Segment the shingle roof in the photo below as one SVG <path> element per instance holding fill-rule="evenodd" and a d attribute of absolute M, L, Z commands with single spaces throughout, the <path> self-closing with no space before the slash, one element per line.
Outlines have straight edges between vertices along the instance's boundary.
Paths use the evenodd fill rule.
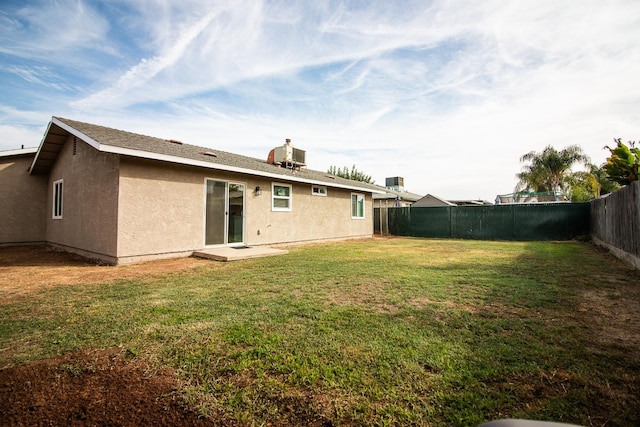
<path fill-rule="evenodd" d="M 372 197 L 376 200 L 395 199 L 399 197 L 403 200 L 414 202 L 422 198 L 424 196 L 406 191 L 399 191 L 384 187 L 380 187 L 381 190 L 384 191 L 384 194 L 376 194 Z"/>
<path fill-rule="evenodd" d="M 415 202 L 413 206 L 417 207 L 428 206 L 433 206 L 432 202 L 434 201 L 438 202 L 441 206 L 454 206 L 454 203 L 452 203 L 437 196 L 431 194 L 427 194 L 416 202 Z"/>
<path fill-rule="evenodd" d="M 66 138 L 72 134 L 100 151 L 190 165 L 280 179 L 288 181 L 309 183 L 376 193 L 383 192 L 378 186 L 342 178 L 323 172 L 303 168 L 292 170 L 273 165 L 259 159 L 207 148 L 129 132 L 53 116 L 32 165 L 31 173 L 47 173 L 54 162 Z"/>

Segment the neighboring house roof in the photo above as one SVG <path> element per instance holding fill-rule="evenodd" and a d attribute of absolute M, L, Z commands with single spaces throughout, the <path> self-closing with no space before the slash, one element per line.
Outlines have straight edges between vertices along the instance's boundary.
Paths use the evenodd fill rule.
<path fill-rule="evenodd" d="M 373 197 L 374 200 L 386 200 L 390 199 L 395 200 L 399 197 L 403 200 L 414 202 L 418 200 L 423 197 L 421 195 L 405 191 L 399 191 L 380 186 L 380 190 L 385 192 L 382 194 L 374 194 Z"/>
<path fill-rule="evenodd" d="M 566 196 L 560 192 L 533 192 L 521 191 L 497 196 L 495 202 L 497 204 L 520 204 L 543 203 L 551 203 L 568 202 Z"/>
<path fill-rule="evenodd" d="M 26 148 L 11 150 L 0 151 L 0 157 L 22 156 L 36 153 L 38 149 L 35 147 L 31 148 Z"/>
<path fill-rule="evenodd" d="M 455 204 L 453 205 L 462 206 L 479 206 L 494 205 L 491 203 L 486 201 L 480 200 L 449 200 L 449 202 Z"/>
<path fill-rule="evenodd" d="M 422 207 L 443 206 L 455 206 L 455 204 L 433 195 L 427 194 L 414 203 L 412 206 L 417 207 Z"/>
<path fill-rule="evenodd" d="M 180 142 L 147 136 L 58 117 L 52 117 L 31 167 L 31 174 L 48 173 L 67 138 L 71 135 L 80 139 L 99 151 L 134 157 L 157 160 L 218 170 L 241 173 L 295 182 L 307 183 L 374 193 L 382 193 L 381 189 L 374 185 L 342 178 L 325 173 L 304 168 L 295 170 L 279 167 L 262 160 L 208 148 L 185 144 Z"/>

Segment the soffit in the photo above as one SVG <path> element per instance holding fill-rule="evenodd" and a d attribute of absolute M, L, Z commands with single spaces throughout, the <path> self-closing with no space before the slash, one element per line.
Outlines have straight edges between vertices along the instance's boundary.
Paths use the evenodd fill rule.
<path fill-rule="evenodd" d="M 49 172 L 65 142 L 70 135 L 70 133 L 53 123 L 50 124 L 41 143 L 31 167 L 30 174 L 45 174 Z"/>

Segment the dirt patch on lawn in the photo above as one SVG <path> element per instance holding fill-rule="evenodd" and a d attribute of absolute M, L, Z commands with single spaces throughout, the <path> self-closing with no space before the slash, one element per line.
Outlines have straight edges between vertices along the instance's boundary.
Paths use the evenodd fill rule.
<path fill-rule="evenodd" d="M 134 358 L 127 358 L 126 352 L 117 348 L 100 351 L 81 351 L 16 367 L 0 370 L 0 424 L 16 426 L 46 425 L 59 426 L 89 425 L 94 426 L 136 426 L 151 425 L 174 426 L 209 426 L 216 425 L 213 421 L 202 418 L 182 406 L 180 397 L 176 390 L 175 378 L 170 370 L 151 372 L 146 364 Z"/>
<path fill-rule="evenodd" d="M 223 425 L 200 417 L 183 406 L 181 396 L 176 390 L 176 378 L 171 370 L 151 371 L 148 365 L 119 348 L 98 351 L 80 351 L 15 367 L 0 369 L 0 425 L 24 426 L 39 425 L 66 425 L 125 426 L 158 425 L 168 426 Z M 124 266 L 110 266 L 97 264 L 85 258 L 42 246 L 0 247 L 0 304 L 55 286 L 108 283 L 117 280 L 145 277 L 192 269 L 212 262 L 194 258 L 169 259 Z"/>
<path fill-rule="evenodd" d="M 43 246 L 16 246 L 14 247 L 0 247 L 0 303 L 6 302 L 18 296 L 27 295 L 50 287 L 62 285 L 107 283 L 123 279 L 132 279 L 191 269 L 211 263 L 211 261 L 192 257 L 161 260 L 129 265 L 117 266 L 101 265 L 82 257 Z"/>
<path fill-rule="evenodd" d="M 0 369 L 0 426 L 147 426 L 231 426 L 243 424 L 234 419 L 223 416 L 202 417 L 186 405 L 175 373 L 168 369 L 158 371 L 151 368 L 149 364 L 120 347 L 104 350 L 81 350 L 51 358 Z M 34 294 L 43 289 L 78 284 L 98 285 L 118 280 L 157 276 L 212 265 L 212 261 L 195 258 L 176 258 L 122 266 L 101 265 L 82 257 L 43 246 L 20 246 L 16 247 L 0 247 L 0 305 Z M 325 426 L 331 424 L 306 413 L 305 405 L 279 419 L 277 425 L 286 426 L 302 425 Z"/>
<path fill-rule="evenodd" d="M 584 325 L 594 332 L 591 347 L 598 352 L 598 346 L 609 348 L 616 348 L 625 353 L 626 357 L 640 364 L 640 286 L 636 284 L 619 284 L 619 288 L 607 291 L 603 290 L 588 290 L 583 293 L 582 299 L 577 307 L 576 317 L 584 319 Z"/>

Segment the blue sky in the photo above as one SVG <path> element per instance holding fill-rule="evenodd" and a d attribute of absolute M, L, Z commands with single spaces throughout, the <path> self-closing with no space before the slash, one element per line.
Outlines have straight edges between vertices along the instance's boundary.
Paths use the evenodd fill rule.
<path fill-rule="evenodd" d="M 295 146 L 307 151 L 307 163 L 311 169 L 325 170 L 330 166 L 355 166 L 383 185 L 385 177 L 402 176 L 409 191 L 452 199 L 478 198 L 493 201 L 496 195 L 513 192 L 522 154 L 552 145 L 558 149 L 579 143 L 596 164 L 604 162 L 607 152 L 601 148 L 616 138 L 637 140 L 640 136 L 640 4 L 637 0 L 435 1 L 281 1 L 115 0 L 102 2 L 77 0 L 2 0 L 0 8 L 0 151 L 38 145 L 51 116 L 59 116 L 266 159 L 269 150 L 291 138 Z"/>

